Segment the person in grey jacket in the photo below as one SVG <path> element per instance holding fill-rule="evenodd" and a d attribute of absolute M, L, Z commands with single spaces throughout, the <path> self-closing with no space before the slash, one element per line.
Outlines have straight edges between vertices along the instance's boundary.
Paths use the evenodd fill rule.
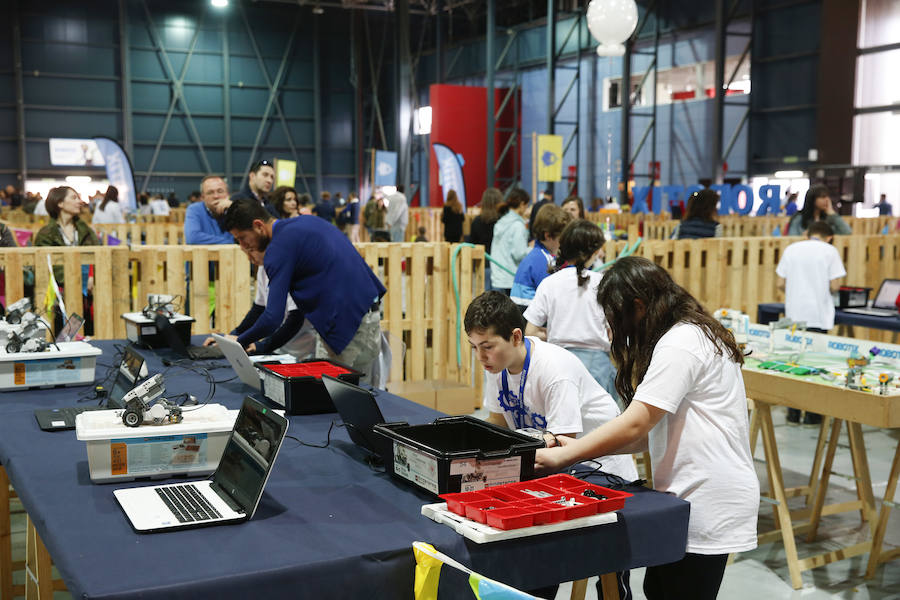
<path fill-rule="evenodd" d="M 825 221 L 837 235 L 850 235 L 852 232 L 850 227 L 834 209 L 830 196 L 830 191 L 826 185 L 818 184 L 810 187 L 806 194 L 803 208 L 790 219 L 787 236 L 802 236 L 811 222 L 818 221 Z"/>
<path fill-rule="evenodd" d="M 529 202 L 528 194 L 523 190 L 514 188 L 506 201 L 498 206 L 498 212 L 501 216 L 494 225 L 492 245 L 490 253 L 497 265 L 493 265 L 491 271 L 491 284 L 493 289 L 503 292 L 508 296 L 512 287 L 514 275 L 519 264 L 529 252 L 528 239 L 528 233 L 524 216 L 527 211 Z M 497 266 L 502 264 L 509 272 Z"/>

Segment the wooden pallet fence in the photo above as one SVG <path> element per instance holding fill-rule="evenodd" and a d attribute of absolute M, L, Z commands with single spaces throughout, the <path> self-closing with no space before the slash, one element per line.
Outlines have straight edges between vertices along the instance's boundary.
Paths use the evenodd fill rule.
<path fill-rule="evenodd" d="M 148 292 L 177 294 L 190 301 L 187 312 L 197 320 L 192 332 L 199 334 L 210 332 L 209 268 L 211 263 L 217 266 L 215 283 L 215 313 L 220 323 L 237 323 L 249 309 L 252 301 L 250 296 L 251 282 L 249 262 L 238 246 L 140 246 L 129 248 L 125 246 L 64 248 L 60 247 L 34 247 L 6 250 L 0 254 L 0 267 L 5 278 L 5 298 L 8 304 L 25 296 L 23 270 L 29 268 L 35 275 L 35 301 L 39 310 L 44 311 L 44 300 L 49 280 L 48 255 L 54 265 L 63 265 L 65 274 L 64 301 L 69 312 L 82 312 L 82 265 L 92 265 L 94 272 L 94 309 L 95 337 L 99 339 L 118 339 L 126 337 L 124 323 L 120 317 L 122 313 L 139 310 L 145 305 Z"/>

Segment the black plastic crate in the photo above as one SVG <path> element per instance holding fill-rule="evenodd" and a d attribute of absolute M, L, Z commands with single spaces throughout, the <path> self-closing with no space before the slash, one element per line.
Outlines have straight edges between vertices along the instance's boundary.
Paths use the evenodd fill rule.
<path fill-rule="evenodd" d="M 840 308 L 852 308 L 867 307 L 869 296 L 872 288 L 865 287 L 841 286 L 837 294 L 837 299 L 836 306 Z"/>
<path fill-rule="evenodd" d="M 468 416 L 441 417 L 430 424 L 410 425 L 404 422 L 379 424 L 374 427 L 375 431 L 391 440 L 389 455 L 383 457 L 387 471 L 400 478 L 436 495 L 464 491 L 471 491 L 534 478 L 535 451 L 545 446 L 544 441 Z"/>
<path fill-rule="evenodd" d="M 337 411 L 322 381 L 322 375 L 327 374 L 357 385 L 363 374 L 355 369 L 327 359 L 310 359 L 294 363 L 284 364 L 276 363 L 259 365 L 263 393 L 266 399 L 284 409 L 288 414 L 295 415 L 328 413 Z"/>

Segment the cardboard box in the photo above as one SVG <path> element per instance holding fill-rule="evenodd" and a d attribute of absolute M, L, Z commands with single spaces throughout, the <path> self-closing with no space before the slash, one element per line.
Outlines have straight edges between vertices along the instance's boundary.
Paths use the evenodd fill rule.
<path fill-rule="evenodd" d="M 480 405 L 480 400 L 477 396 L 475 388 L 461 383 L 450 381 L 420 381 L 416 382 L 388 382 L 388 391 L 412 401 L 451 415 L 472 414 Z"/>

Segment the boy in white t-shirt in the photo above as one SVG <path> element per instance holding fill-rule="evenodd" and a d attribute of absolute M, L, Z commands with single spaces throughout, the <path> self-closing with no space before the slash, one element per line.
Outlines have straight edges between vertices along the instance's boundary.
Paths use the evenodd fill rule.
<path fill-rule="evenodd" d="M 475 298 L 466 311 L 464 323 L 469 340 L 485 370 L 483 406 L 490 411 L 488 421 L 509 429 L 534 428 L 545 432 L 544 438 L 549 448 L 555 446 L 560 439 L 581 437 L 618 416 L 619 410 L 614 400 L 593 377 L 579 359 L 569 351 L 534 337 L 524 336 L 525 322 L 517 305 L 502 292 L 488 291 Z M 630 455 L 609 455 L 596 458 L 604 472 L 616 475 L 629 482 L 636 480 L 638 475 Z M 630 599 L 629 571 L 617 572 L 618 585 Z M 528 592 L 538 598 L 556 598 L 557 585 Z"/>
<path fill-rule="evenodd" d="M 466 312 L 465 327 L 469 340 L 485 370 L 486 379 L 483 398 L 484 407 L 490 411 L 489 422 L 512 429 L 533 428 L 546 432 L 545 439 L 552 447 L 557 436 L 577 437 L 589 432 L 617 416 L 619 411 L 612 397 L 597 383 L 578 358 L 563 348 L 524 335 L 525 323 L 517 306 L 504 293 L 486 292 L 471 302 Z M 631 456 L 607 456 L 599 459 L 604 471 L 616 474 L 629 481 L 638 478 Z"/>
<path fill-rule="evenodd" d="M 806 240 L 794 243 L 786 247 L 777 267 L 778 288 L 785 291 L 785 316 L 793 321 L 806 322 L 808 331 L 825 333 L 834 326 L 835 309 L 832 294 L 837 291 L 846 272 L 838 252 L 831 244 L 834 232 L 825 221 L 814 221 L 809 226 Z M 814 413 L 807 412 L 803 423 L 813 425 L 821 423 L 821 416 Z M 789 409 L 787 418 L 789 423 L 799 423 L 800 410 Z"/>

